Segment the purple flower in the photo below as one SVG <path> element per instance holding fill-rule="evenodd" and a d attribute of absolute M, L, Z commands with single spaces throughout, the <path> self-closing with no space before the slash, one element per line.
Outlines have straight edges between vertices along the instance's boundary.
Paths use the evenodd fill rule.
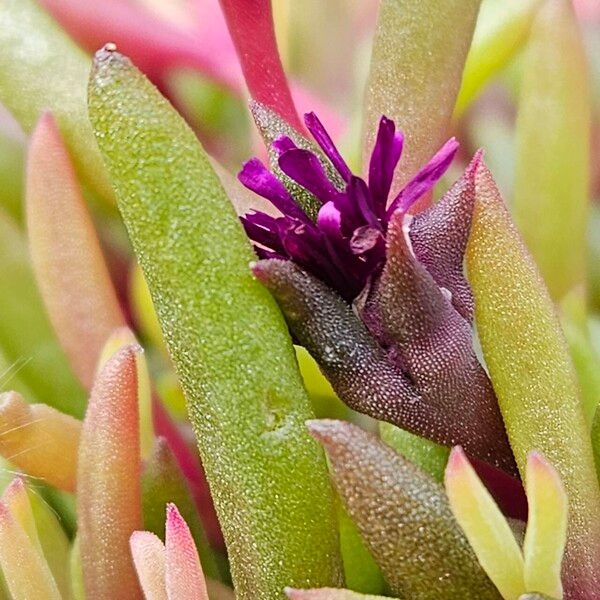
<path fill-rule="evenodd" d="M 281 171 L 315 197 L 320 205 L 315 223 L 300 207 L 282 182 L 256 158 L 247 162 L 239 175 L 240 181 L 247 187 L 271 202 L 282 214 L 279 218 L 256 211 L 242 217 L 242 222 L 260 257 L 290 259 L 335 289 L 348 301 L 355 299 L 365 287 L 372 276 L 380 272 L 385 262 L 387 226 L 396 211 L 407 212 L 413 204 L 433 187 L 450 165 L 459 146 L 454 138 L 450 139 L 396 196 L 388 203 L 394 172 L 403 150 L 403 137 L 392 120 L 382 116 L 369 166 L 368 182 L 352 173 L 323 126 L 314 113 L 307 113 L 305 117 L 306 126 L 340 177 L 333 181 L 317 153 L 299 147 L 287 136 L 278 137 L 273 144 Z"/>

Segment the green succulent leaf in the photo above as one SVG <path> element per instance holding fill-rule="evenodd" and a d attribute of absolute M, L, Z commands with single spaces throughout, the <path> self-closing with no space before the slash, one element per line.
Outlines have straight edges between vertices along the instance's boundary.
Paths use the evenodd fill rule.
<path fill-rule="evenodd" d="M 394 188 L 405 182 L 437 151 L 448 135 L 448 130 L 479 8 L 480 0 L 382 0 L 374 39 L 370 71 L 365 101 L 365 133 L 363 157 L 369 156 L 373 145 L 379 120 L 382 114 L 394 120 L 398 129 L 405 134 L 405 154 L 395 177 Z"/>
<path fill-rule="evenodd" d="M 99 145 L 115 184 L 119 205 L 137 256 L 146 277 L 165 337 L 187 398 L 189 412 L 228 547 L 237 599 L 280 598 L 285 585 L 337 585 L 340 581 L 341 566 L 332 494 L 321 449 L 307 434 L 303 422 L 312 415 L 285 323 L 272 297 L 252 276 L 248 264 L 255 258 L 234 211 L 195 136 L 171 106 L 126 58 L 108 48 L 97 53 L 89 87 L 90 116 Z"/>
<path fill-rule="evenodd" d="M 472 42 L 466 61 L 462 82 L 455 109 L 455 117 L 461 116 L 492 76 L 500 72 L 523 47 L 527 39 L 535 15 L 543 0 L 483 0 Z"/>
<path fill-rule="evenodd" d="M 371 434 L 347 422 L 328 420 L 310 421 L 308 430 L 324 445 L 330 461 L 332 478 L 348 512 L 381 570 L 393 593 L 414 600 L 476 600 L 499 599 L 500 595 L 480 566 L 468 542 L 454 519 L 443 487 Z"/>
<path fill-rule="evenodd" d="M 0 5 L 0 100 L 11 112 L 26 131 L 31 131 L 44 110 L 50 109 L 57 119 L 82 179 L 102 197 L 112 198 L 113 192 L 87 116 L 86 88 L 90 65 L 90 60 L 45 12 L 35 0 L 5 0 Z"/>
<path fill-rule="evenodd" d="M 589 189 L 590 139 L 590 95 L 584 46 L 571 3 L 564 0 L 549 0 L 539 11 L 533 24 L 525 60 L 517 123 L 517 151 L 514 208 L 515 220 L 542 274 L 554 301 L 558 302 L 574 288 L 585 287 L 586 271 L 586 241 Z"/>
<path fill-rule="evenodd" d="M 535 449 L 541 451 L 556 468 L 564 484 L 570 503 L 570 532 L 565 562 L 566 588 L 580 591 L 584 596 L 599 585 L 600 519 L 600 491 L 596 477 L 589 433 L 580 401 L 576 376 L 552 301 L 532 260 L 510 217 L 488 169 L 482 164 L 477 176 L 477 200 L 467 252 L 467 267 L 476 305 L 475 316 L 484 356 L 491 376 L 516 460 L 524 478 L 527 453 Z"/>
<path fill-rule="evenodd" d="M 39 399 L 63 412 L 81 418 L 85 409 L 85 397 L 71 370 L 66 358 L 59 346 L 46 316 L 44 307 L 39 295 L 30 264 L 27 245 L 21 232 L 16 225 L 6 214 L 0 212 L 0 279 L 10 283 L 10 289 L 6 289 L 0 296 L 0 346 L 3 357 L 13 368 L 12 372 L 36 397 L 27 396 L 28 401 Z M 12 389 L 12 376 L 10 371 L 0 382 L 3 389 Z"/>

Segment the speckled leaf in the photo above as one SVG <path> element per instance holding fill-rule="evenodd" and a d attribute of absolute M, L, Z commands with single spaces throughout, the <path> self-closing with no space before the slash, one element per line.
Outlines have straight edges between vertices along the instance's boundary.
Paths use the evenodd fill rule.
<path fill-rule="evenodd" d="M 146 600 L 168 600 L 166 589 L 165 576 L 165 548 L 163 542 L 153 533 L 146 531 L 135 531 L 130 538 L 130 543 L 131 551 L 137 574 Z"/>
<path fill-rule="evenodd" d="M 328 588 L 305 590 L 286 588 L 286 594 L 289 600 L 384 600 L 384 596 L 365 595 L 344 589 Z"/>
<path fill-rule="evenodd" d="M 65 146 L 52 114 L 44 113 L 33 131 L 28 153 L 26 184 L 26 207 L 29 244 L 35 274 L 50 320 L 75 372 L 86 388 L 91 387 L 102 347 L 113 330 L 126 324 L 113 288 L 97 235 Z"/>
<path fill-rule="evenodd" d="M 60 412 L 44 404 L 29 404 L 18 393 L 8 392 L 0 395 L 0 454 L 32 477 L 43 479 L 47 484 L 72 493 L 75 489 L 78 450 L 81 430 L 81 422 L 73 417 Z"/>
<path fill-rule="evenodd" d="M 144 528 L 164 539 L 165 525 L 165 510 L 167 503 L 171 502 L 176 504 L 188 524 L 199 552 L 204 572 L 209 577 L 220 578 L 220 573 L 213 554 L 208 544 L 204 530 L 196 509 L 192 495 L 169 446 L 164 438 L 157 438 L 151 455 L 144 468 L 142 476 L 142 489 Z"/>
<path fill-rule="evenodd" d="M 102 196 L 112 199 L 113 193 L 87 117 L 86 102 L 86 86 L 90 65 L 89 59 L 44 11 L 35 0 L 5 0 L 0 5 L 0 100 L 14 115 L 26 131 L 31 130 L 44 110 L 50 109 L 56 117 L 83 180 Z"/>
<path fill-rule="evenodd" d="M 463 69 L 476 21 L 480 0 L 449 0 L 442 2 L 435 0 L 383 0 L 380 5 L 378 22 L 373 45 L 371 65 L 366 94 L 365 135 L 363 158 L 370 156 L 381 114 L 394 120 L 398 129 L 405 134 L 405 154 L 395 177 L 394 187 L 398 188 L 417 172 L 447 139 L 450 120 L 459 88 Z"/>
<path fill-rule="evenodd" d="M 349 513 L 381 569 L 393 593 L 414 600 L 469 600 L 499 599 L 499 594 L 480 567 L 474 554 L 452 515 L 443 487 L 372 435 L 349 423 L 341 421 L 321 420 L 308 422 L 311 434 L 323 444 L 330 460 L 332 477 Z"/>
<path fill-rule="evenodd" d="M 526 41 L 536 12 L 543 0 L 483 0 L 472 42 L 465 65 L 462 82 L 455 109 L 455 116 L 460 117 L 489 80 L 503 69 L 522 48 Z"/>
<path fill-rule="evenodd" d="M 442 420 L 435 428 L 445 427 L 450 445 L 462 444 L 469 453 L 511 473 L 516 473 L 516 468 L 492 385 L 473 350 L 471 325 L 457 311 L 426 269 L 413 255 L 403 229 L 404 215 L 398 211 L 392 218 L 388 228 L 385 269 L 370 293 L 362 312 L 370 327 L 390 350 L 391 357 L 395 351 L 400 368 L 405 369 L 426 404 L 436 408 Z"/>
<path fill-rule="evenodd" d="M 451 452 L 444 478 L 445 487 L 452 511 L 458 523 L 464 532 L 482 567 L 498 589 L 505 600 L 517 600 L 520 595 L 526 591 L 524 579 L 524 561 L 521 549 L 508 522 L 479 478 L 460 447 L 455 447 Z"/>
<path fill-rule="evenodd" d="M 106 364 L 95 381 L 83 426 L 79 454 L 77 485 L 78 513 L 78 529 L 86 597 L 91 598 L 111 598 L 115 600 L 135 600 L 142 597 L 129 548 L 129 538 L 133 531 L 141 529 L 142 519 L 140 477 L 141 473 L 137 392 L 136 347 L 127 346 L 116 353 Z"/>
<path fill-rule="evenodd" d="M 0 212 L 0 280 L 10 282 L 10 288 L 0 295 L 0 346 L 6 359 L 17 364 L 19 377 L 38 398 L 64 412 L 77 417 L 83 417 L 85 402 L 83 391 L 75 379 L 66 358 L 56 342 L 52 329 L 45 315 L 45 310 L 39 296 L 29 262 L 27 245 L 19 229 L 4 213 Z M 35 398 L 28 398 L 31 402 Z"/>
<path fill-rule="evenodd" d="M 171 355 L 179 374 L 228 547 L 238 599 L 277 598 L 285 585 L 337 585 L 341 569 L 333 504 L 322 452 L 306 433 L 303 423 L 311 414 L 285 323 L 269 293 L 253 278 L 248 266 L 254 255 L 239 222 L 196 138 L 179 116 L 125 57 L 106 49 L 97 54 L 89 88 L 90 117 L 116 187 L 119 204 L 140 264 L 144 271 Z"/>
<path fill-rule="evenodd" d="M 470 323 L 473 318 L 473 299 L 471 290 L 464 274 L 464 255 L 468 239 L 475 199 L 475 184 L 474 175 L 482 158 L 482 152 L 478 151 L 464 173 L 443 197 L 428 209 L 417 214 L 409 223 L 409 235 L 413 252 L 417 259 L 428 271 L 439 287 L 449 291 L 452 304 L 458 313 Z"/>
<path fill-rule="evenodd" d="M 190 530 L 174 504 L 168 504 L 166 508 L 165 543 L 165 578 L 168 600 L 177 600 L 185 598 L 191 600 L 208 600 L 205 578 Z"/>
<path fill-rule="evenodd" d="M 571 3 L 564 0 L 549 0 L 540 10 L 533 24 L 525 61 L 517 124 L 517 145 L 516 174 L 513 205 L 516 222 L 541 272 L 555 303 L 576 286 L 584 286 L 586 273 L 586 237 L 589 190 L 590 138 L 590 97 L 585 52 L 581 35 Z"/>
<path fill-rule="evenodd" d="M 570 502 L 570 532 L 565 563 L 565 587 L 570 593 L 585 595 L 600 586 L 600 492 L 596 478 L 590 440 L 578 394 L 577 381 L 551 300 L 538 272 L 506 209 L 488 169 L 482 163 L 477 176 L 477 200 L 467 252 L 468 273 L 475 299 L 475 317 L 483 350 L 517 462 L 524 476 L 527 453 L 534 449 L 541 451 L 557 470 L 565 486 Z"/>
<path fill-rule="evenodd" d="M 531 452 L 528 457 L 526 473 L 526 487 L 529 509 L 527 528 L 523 544 L 525 585 L 527 590 L 534 590 L 562 599 L 561 566 L 567 535 L 568 500 L 560 478 L 550 463 L 539 453 Z"/>

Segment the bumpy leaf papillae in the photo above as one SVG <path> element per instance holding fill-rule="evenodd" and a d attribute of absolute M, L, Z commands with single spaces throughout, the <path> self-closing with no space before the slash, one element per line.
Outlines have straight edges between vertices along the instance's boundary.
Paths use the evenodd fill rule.
<path fill-rule="evenodd" d="M 228 548 L 237 599 L 280 598 L 285 585 L 301 587 L 339 585 L 341 572 L 333 503 L 322 451 L 306 432 L 303 422 L 312 415 L 285 324 L 271 296 L 253 277 L 248 266 L 253 254 L 233 209 L 192 131 L 159 93 L 122 55 L 104 50 L 97 55 L 89 88 L 90 114 L 97 139 L 115 183 L 119 204 L 137 255 L 149 285 L 167 343 L 179 375 Z"/>
<path fill-rule="evenodd" d="M 330 460 L 333 481 L 358 529 L 381 569 L 393 593 L 412 600 L 498 600 L 500 595 L 479 565 L 473 552 L 453 517 L 443 488 L 429 476 L 381 442 L 376 437 L 349 423 L 340 421 L 321 420 L 309 422 L 309 429 L 314 437 L 323 443 Z"/>

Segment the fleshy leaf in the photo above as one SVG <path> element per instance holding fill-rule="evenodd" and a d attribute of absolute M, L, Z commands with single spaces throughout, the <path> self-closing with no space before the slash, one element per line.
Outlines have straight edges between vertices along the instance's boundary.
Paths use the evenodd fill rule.
<path fill-rule="evenodd" d="M 165 523 L 165 507 L 170 501 L 178 506 L 190 528 L 199 552 L 204 571 L 208 577 L 220 578 L 220 571 L 210 548 L 191 493 L 172 452 L 165 439 L 158 437 L 155 442 L 153 451 L 145 465 L 142 477 L 142 489 L 144 528 L 164 539 Z"/>
<path fill-rule="evenodd" d="M 298 116 L 283 69 L 277 48 L 270 0 L 260 0 L 250 3 L 237 0 L 221 0 L 221 5 L 233 40 L 235 45 L 247 85 L 253 98 L 278 114 L 296 129 L 302 131 L 303 126 Z"/>
<path fill-rule="evenodd" d="M 459 440 L 474 454 L 489 460 L 489 440 L 486 436 L 478 437 L 466 432 L 463 411 L 459 420 L 449 420 L 449 408 L 445 400 L 437 401 L 435 397 L 425 399 L 419 396 L 406 376 L 394 366 L 349 305 L 327 286 L 289 261 L 268 260 L 257 262 L 253 272 L 271 291 L 285 314 L 291 330 L 300 343 L 313 355 L 340 398 L 355 410 L 391 423 L 444 445 L 451 446 Z"/>
<path fill-rule="evenodd" d="M 133 531 L 141 529 L 142 521 L 140 475 L 139 421 L 137 399 L 137 371 L 134 347 L 128 346 L 116 353 L 107 363 L 99 374 L 94 385 L 83 426 L 79 455 L 77 488 L 78 508 L 78 528 L 86 596 L 93 598 L 109 598 L 133 600 L 142 597 L 129 549 L 129 537 Z"/>
<path fill-rule="evenodd" d="M 542 0 L 504 0 L 500 2 L 493 0 L 483 0 L 472 42 L 466 61 L 455 109 L 455 117 L 460 117 L 489 80 L 504 68 L 515 55 L 521 50 L 527 39 L 536 12 L 542 4 Z"/>
<path fill-rule="evenodd" d="M 526 533 L 523 546 L 525 565 L 525 585 L 527 590 L 535 590 L 553 597 L 562 598 L 561 566 L 567 534 L 567 524 L 568 500 L 559 476 L 552 466 L 538 452 L 531 452 L 528 457 L 526 475 L 526 489 L 529 506 L 529 513 Z"/>
<path fill-rule="evenodd" d="M 28 236 L 33 267 L 50 320 L 75 372 L 86 388 L 91 387 L 101 349 L 112 330 L 126 324 L 113 288 L 91 217 L 88 212 L 68 154 L 54 119 L 49 113 L 44 113 L 33 131 L 28 153 L 26 196 Z"/>
<path fill-rule="evenodd" d="M 449 449 L 434 442 L 395 426 L 389 423 L 381 422 L 379 428 L 381 439 L 389 446 L 433 477 L 437 482 L 442 482 L 449 454 Z"/>
<path fill-rule="evenodd" d="M 165 548 L 163 542 L 153 533 L 146 531 L 136 531 L 131 535 L 130 542 L 131 551 L 139 580 L 146 600 L 168 600 L 165 579 Z"/>
<path fill-rule="evenodd" d="M 170 503 L 166 508 L 167 515 L 165 529 L 165 577 L 167 593 L 169 600 L 177 600 L 184 598 L 191 600 L 208 600 L 205 580 L 196 548 L 190 530 L 174 504 Z"/>
<path fill-rule="evenodd" d="M 137 382 L 141 457 L 147 459 L 152 449 L 154 442 L 154 433 L 152 409 L 152 393 L 148 367 L 144 351 L 140 347 L 140 351 L 136 353 Z M 138 345 L 137 340 L 133 332 L 127 327 L 123 326 L 112 331 L 102 349 L 98 362 L 98 371 L 100 371 L 109 359 L 122 348 L 129 345 Z"/>
<path fill-rule="evenodd" d="M 406 370 L 426 404 L 437 407 L 439 422 L 432 424 L 438 428 L 445 428 L 451 445 L 462 444 L 465 438 L 469 441 L 464 447 L 469 453 L 511 473 L 517 472 L 491 382 L 474 353 L 471 326 L 457 311 L 423 265 L 415 258 L 403 229 L 404 216 L 399 210 L 392 218 L 388 228 L 386 262 L 381 277 L 374 286 L 363 312 L 366 318 L 375 322 L 370 329 L 379 329 L 386 346 L 398 349 L 400 366 Z"/>
<path fill-rule="evenodd" d="M 32 130 L 42 113 L 50 108 L 58 122 L 82 179 L 105 198 L 113 198 L 113 192 L 87 117 L 86 104 L 86 86 L 90 65 L 89 59 L 42 9 L 35 0 L 6 0 L 0 7 L 0 101 L 10 110 L 26 131 Z"/>
<path fill-rule="evenodd" d="M 49 600 L 61 600 L 61 595 L 50 570 L 38 547 L 32 541 L 5 504 L 0 501 L 0 564 L 13 600 L 30 600 L 34 598 L 42 598 Z"/>
<path fill-rule="evenodd" d="M 330 460 L 332 478 L 345 505 L 393 592 L 417 600 L 435 600 L 498 599 L 499 595 L 479 565 L 471 548 L 453 518 L 443 487 L 372 435 L 349 423 L 341 421 L 322 420 L 308 422 L 310 433 L 323 444 Z"/>
<path fill-rule="evenodd" d="M 8 509 L 17 523 L 27 535 L 32 546 L 38 552 L 42 555 L 42 550 L 37 532 L 36 524 L 24 481 L 21 477 L 15 477 L 6 489 L 2 495 L 2 502 Z"/>
<path fill-rule="evenodd" d="M 340 539 L 340 546 L 344 567 L 345 583 L 350 589 L 363 593 L 383 593 L 385 589 L 385 583 L 380 570 L 364 543 L 354 523 L 343 506 L 342 502 L 338 498 L 336 505 L 338 516 Z"/>
<path fill-rule="evenodd" d="M 305 590 L 286 588 L 285 592 L 289 600 L 379 600 L 383 600 L 383 596 L 366 595 L 343 589 L 327 588 Z"/>
<path fill-rule="evenodd" d="M 58 345 L 50 324 L 47 319 L 30 266 L 27 246 L 20 231 L 8 217 L 0 211 L 0 280 L 10 281 L 10 291 L 0 295 L 0 346 L 5 359 L 16 365 L 19 377 L 36 396 L 31 401 L 42 398 L 57 409 L 77 417 L 83 417 L 85 399 L 82 390 L 78 384 L 62 351 Z"/>
<path fill-rule="evenodd" d="M 569 538 L 565 560 L 564 581 L 566 590 L 584 597 L 600 586 L 600 492 L 596 477 L 588 430 L 580 403 L 576 378 L 552 302 L 537 270 L 509 215 L 488 169 L 482 163 L 477 176 L 477 200 L 467 252 L 468 273 L 475 300 L 475 317 L 483 351 L 519 468 L 524 477 L 527 453 L 536 448 L 554 465 L 564 484 L 570 503 Z"/>
<path fill-rule="evenodd" d="M 394 178 L 394 189 L 407 182 L 435 152 L 447 138 L 450 121 L 479 8 L 480 0 L 452 0 L 441 3 L 434 0 L 384 0 L 380 4 L 378 22 L 374 40 L 369 78 L 367 85 L 363 158 L 369 157 L 375 138 L 379 118 L 383 114 L 396 122 L 397 128 L 405 134 L 405 156 Z"/>
<path fill-rule="evenodd" d="M 0 395 L 0 454 L 31 476 L 42 479 L 49 484 L 72 493 L 75 487 L 78 451 L 81 429 L 81 422 L 74 418 L 44 404 L 29 404 L 16 392 L 8 392 Z"/>
<path fill-rule="evenodd" d="M 585 51 L 582 38 L 571 3 L 560 0 L 549 0 L 539 11 L 533 25 L 526 54 L 517 121 L 517 146 L 514 203 L 515 220 L 539 268 L 554 301 L 559 302 L 573 288 L 585 287 L 586 269 L 586 238 L 590 175 L 590 96 Z"/>
<path fill-rule="evenodd" d="M 185 392 L 199 447 L 229 550 L 237 597 L 242 600 L 279 595 L 285 585 L 337 585 L 341 571 L 333 501 L 322 452 L 306 433 L 303 423 L 311 414 L 285 323 L 269 293 L 252 277 L 248 265 L 254 255 L 235 214 L 194 135 L 171 107 L 126 58 L 108 48 L 97 53 L 89 87 L 90 117 L 116 187 L 120 208 L 152 295 L 166 340 Z M 298 524 L 302 522 L 302 536 L 298 538 Z M 276 456 L 278 469 L 272 469 Z"/>
<path fill-rule="evenodd" d="M 455 447 L 451 452 L 444 478 L 446 490 L 453 514 L 464 532 L 480 563 L 505 600 L 517 600 L 525 591 L 523 555 L 511 528 L 490 494 L 480 480 L 460 447 Z"/>

